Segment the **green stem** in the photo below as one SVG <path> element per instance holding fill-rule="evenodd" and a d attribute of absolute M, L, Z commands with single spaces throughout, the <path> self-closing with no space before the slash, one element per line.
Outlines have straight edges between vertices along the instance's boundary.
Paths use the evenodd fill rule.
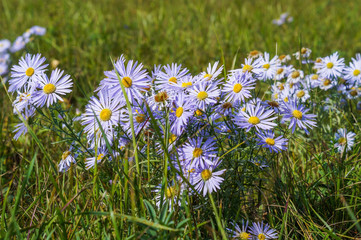
<path fill-rule="evenodd" d="M 218 214 L 216 206 L 214 202 L 214 200 L 211 193 L 208 192 L 209 198 L 210 198 L 213 209 L 216 219 L 219 230 L 220 229 L 222 237 L 222 239 L 227 239 L 227 237 L 222 225 L 221 221 Z"/>

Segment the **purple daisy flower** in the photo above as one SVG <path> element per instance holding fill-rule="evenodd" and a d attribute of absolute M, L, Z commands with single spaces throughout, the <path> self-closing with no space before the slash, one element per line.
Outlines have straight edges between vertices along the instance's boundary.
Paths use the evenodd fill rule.
<path fill-rule="evenodd" d="M 276 153 L 281 151 L 282 150 L 286 150 L 287 148 L 287 139 L 283 138 L 283 136 L 279 136 L 276 138 L 275 139 L 275 135 L 272 131 L 268 130 L 263 132 L 257 133 L 256 134 L 258 137 L 257 142 L 258 140 L 258 145 L 261 145 L 269 149 L 272 154 L 273 151 L 276 152 Z"/>
<path fill-rule="evenodd" d="M 216 172 L 214 171 L 220 163 L 222 161 L 218 161 L 218 159 L 214 159 L 213 161 L 210 159 L 211 164 L 204 164 L 204 166 L 196 169 L 195 172 L 194 180 L 195 188 L 199 193 L 203 192 L 203 196 L 206 196 L 207 193 L 217 192 L 217 189 L 220 189 L 220 184 L 225 180 L 219 175 L 221 175 L 227 170 L 225 169 Z"/>
<path fill-rule="evenodd" d="M 289 129 L 293 128 L 292 129 L 292 134 L 295 130 L 297 126 L 302 129 L 308 134 L 309 134 L 307 128 L 312 128 L 316 126 L 316 122 L 314 121 L 317 116 L 313 114 L 307 114 L 308 110 L 310 109 L 306 109 L 301 103 L 298 107 L 297 105 L 297 101 L 295 98 L 294 100 L 290 100 L 288 103 L 284 102 L 282 108 L 282 112 L 284 115 L 282 121 L 282 122 L 286 121 L 290 121 Z"/>
<path fill-rule="evenodd" d="M 248 131 L 253 127 L 254 127 L 259 131 L 260 129 L 267 130 L 272 129 L 275 125 L 276 127 L 276 123 L 272 122 L 276 117 L 277 116 L 273 116 L 274 112 L 273 110 L 267 110 L 262 105 L 261 107 L 261 102 L 258 102 L 257 105 L 249 104 L 247 104 L 246 109 L 246 111 L 240 111 L 238 115 L 234 117 L 234 120 L 235 124 L 242 128 L 246 129 L 246 131 Z"/>

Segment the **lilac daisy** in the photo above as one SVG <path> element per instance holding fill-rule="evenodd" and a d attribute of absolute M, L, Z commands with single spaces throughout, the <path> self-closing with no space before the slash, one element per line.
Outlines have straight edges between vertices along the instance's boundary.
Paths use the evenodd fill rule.
<path fill-rule="evenodd" d="M 222 90 L 226 95 L 225 100 L 228 101 L 237 103 L 244 102 L 247 98 L 251 97 L 250 90 L 254 89 L 255 88 L 256 80 L 253 78 L 251 73 L 247 72 L 243 73 L 244 72 L 234 72 L 236 73 L 232 74 Z"/>
<path fill-rule="evenodd" d="M 175 107 L 173 110 L 173 113 L 171 113 L 170 122 L 171 120 L 171 132 L 179 136 L 184 130 L 187 125 L 189 119 L 193 114 L 195 108 L 194 107 L 193 102 L 186 98 L 186 95 L 180 94 L 177 98 L 174 103 Z"/>
<path fill-rule="evenodd" d="M 225 180 L 219 175 L 221 175 L 227 170 L 225 169 L 216 172 L 214 171 L 220 163 L 221 162 L 216 160 L 218 159 L 214 159 L 214 161 L 210 160 L 213 164 L 207 164 L 207 163 L 202 167 L 197 168 L 195 171 L 194 182 L 195 188 L 199 193 L 203 192 L 203 196 L 206 196 L 207 193 L 217 192 L 217 189 L 220 189 L 220 184 Z"/>
<path fill-rule="evenodd" d="M 312 114 L 307 114 L 308 110 L 310 109 L 306 109 L 301 103 L 298 107 L 297 103 L 297 100 L 290 100 L 288 103 L 284 102 L 283 105 L 282 113 L 284 114 L 282 121 L 282 122 L 286 121 L 290 121 L 289 129 L 293 128 L 292 129 L 292 134 L 295 130 L 297 126 L 302 129 L 308 134 L 309 133 L 307 129 L 308 128 L 312 128 L 316 126 L 316 122 L 314 121 L 316 117 L 316 115 Z"/>
<path fill-rule="evenodd" d="M 317 73 L 323 77 L 326 78 L 336 78 L 340 77 L 344 69 L 344 60 L 343 58 L 339 58 L 338 52 L 335 52 L 335 53 L 330 56 L 329 56 L 322 58 L 321 62 L 316 62 L 315 66 L 318 70 Z"/>
<path fill-rule="evenodd" d="M 261 107 L 261 102 L 258 102 L 257 105 L 249 104 L 247 104 L 246 109 L 246 111 L 240 111 L 238 115 L 234 117 L 234 120 L 235 124 L 242 128 L 245 128 L 247 132 L 248 131 L 253 127 L 254 127 L 259 131 L 260 129 L 267 130 L 272 129 L 277 124 L 272 122 L 272 121 L 278 117 L 274 116 L 273 117 L 274 111 L 272 110 L 268 110 L 262 106 Z"/>
<path fill-rule="evenodd" d="M 11 78 L 9 81 L 10 86 L 9 88 L 9 92 L 13 92 L 17 90 L 22 90 L 28 87 L 33 87 L 31 88 L 37 87 L 37 82 L 38 84 L 37 78 L 41 75 L 46 71 L 45 69 L 49 64 L 44 64 L 45 60 L 45 57 L 41 57 L 41 54 L 33 55 L 27 54 L 19 60 L 19 65 L 12 66 Z"/>
<path fill-rule="evenodd" d="M 347 132 L 346 128 L 341 128 L 336 132 L 335 137 L 336 142 L 334 145 L 335 148 L 337 148 L 338 152 L 344 152 L 346 148 L 347 151 L 351 150 L 351 149 L 354 144 L 356 134 L 352 132 Z"/>
<path fill-rule="evenodd" d="M 220 90 L 215 85 L 211 84 L 207 84 L 206 82 L 202 82 L 191 90 L 190 91 L 190 96 L 200 110 L 205 110 L 208 105 L 214 104 L 217 102 L 216 98 L 220 96 Z"/>
<path fill-rule="evenodd" d="M 38 78 L 38 86 L 39 90 L 34 93 L 34 105 L 38 107 L 43 107 L 46 102 L 47 107 L 57 102 L 58 100 L 62 102 L 64 100 L 60 96 L 72 92 L 71 88 L 73 84 L 71 78 L 70 80 L 70 75 L 63 75 L 64 71 L 58 70 L 60 69 L 56 69 L 52 71 L 50 78 L 45 74 L 41 74 Z"/>
<path fill-rule="evenodd" d="M 256 134 L 258 137 L 257 142 L 258 140 L 258 145 L 260 145 L 269 149 L 272 154 L 273 151 L 276 152 L 276 153 L 281 151 L 282 150 L 286 150 L 287 148 L 287 139 L 283 138 L 283 136 L 279 136 L 276 138 L 275 139 L 275 135 L 272 131 L 268 130 L 263 132 L 257 133 Z"/>
<path fill-rule="evenodd" d="M 250 231 L 254 238 L 260 240 L 276 239 L 278 238 L 276 230 L 272 229 L 268 224 L 265 224 L 262 222 L 258 223 L 253 223 L 251 227 L 250 226 Z"/>

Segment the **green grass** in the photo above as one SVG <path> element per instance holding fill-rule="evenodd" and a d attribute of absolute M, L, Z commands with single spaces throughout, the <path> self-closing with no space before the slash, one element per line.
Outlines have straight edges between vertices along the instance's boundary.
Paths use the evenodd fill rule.
<path fill-rule="evenodd" d="M 282 239 L 352 239 L 360 235 L 360 185 L 361 177 L 359 143 L 349 155 L 341 156 L 330 150 L 334 130 L 346 124 L 349 130 L 359 133 L 358 113 L 353 105 L 355 120 L 350 112 L 319 112 L 319 129 L 309 138 L 297 135 L 290 139 L 290 150 L 279 157 L 268 173 L 255 176 L 246 172 L 243 165 L 230 165 L 234 170 L 238 181 L 223 185 L 225 189 L 238 187 L 242 190 L 214 195 L 215 206 L 219 208 L 218 214 L 202 197 L 187 197 L 179 208 L 170 213 L 165 205 L 162 209 L 156 208 L 152 202 L 150 189 L 156 184 L 158 178 L 168 181 L 166 176 L 175 170 L 164 168 L 168 156 L 142 158 L 124 168 L 108 164 L 97 167 L 95 171 L 84 171 L 81 166 L 73 167 L 68 174 L 58 174 L 54 168 L 66 147 L 61 138 L 45 127 L 18 141 L 12 141 L 14 124 L 19 121 L 12 114 L 11 102 L 2 87 L 0 98 L 2 105 L 0 112 L 0 237 L 41 239 L 46 238 L 62 239 L 103 238 L 147 238 L 160 239 L 181 237 L 190 239 L 221 238 L 221 225 L 228 226 L 228 221 L 244 218 L 259 220 L 264 219 L 278 230 Z M 195 74 L 205 69 L 208 63 L 221 59 L 229 70 L 235 57 L 237 67 L 249 52 L 255 49 L 272 53 L 287 54 L 295 52 L 302 46 L 311 48 L 313 57 L 328 55 L 337 50 L 348 60 L 361 50 L 359 23 L 360 4 L 356 1 L 316 1 L 312 0 L 294 1 L 281 0 L 261 1 L 119 1 L 112 0 L 98 1 L 35 1 L 2 0 L 0 4 L 0 38 L 14 39 L 32 25 L 39 25 L 47 28 L 47 34 L 28 45 L 26 51 L 33 53 L 40 52 L 50 61 L 56 59 L 60 61 L 59 67 L 71 75 L 75 82 L 74 91 L 69 96 L 69 102 L 73 105 L 71 112 L 78 108 L 82 110 L 103 77 L 103 71 L 112 69 L 111 58 L 115 59 L 123 53 L 129 58 L 142 61 L 149 70 L 154 64 L 181 63 Z M 286 10 L 295 18 L 293 23 L 278 28 L 270 22 Z M 231 153 L 232 158 L 242 158 L 243 145 L 234 145 L 238 150 Z M 125 157 L 131 156 L 136 148 L 135 141 L 126 152 Z M 193 209 L 199 203 L 208 204 L 209 208 Z M 48 126 L 59 127 L 59 123 L 49 122 Z M 25 52 L 15 54 L 15 61 Z M 143 173 L 142 178 L 138 178 L 139 171 Z M 163 143 L 167 146 L 167 138 Z"/>

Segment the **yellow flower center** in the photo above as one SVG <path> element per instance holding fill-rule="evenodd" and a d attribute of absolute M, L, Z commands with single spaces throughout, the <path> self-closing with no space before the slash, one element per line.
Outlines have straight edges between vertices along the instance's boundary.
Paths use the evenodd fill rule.
<path fill-rule="evenodd" d="M 284 84 L 282 83 L 278 86 L 279 90 L 284 90 Z"/>
<path fill-rule="evenodd" d="M 263 233 L 259 233 L 261 234 L 258 234 L 257 238 L 259 239 L 257 240 L 265 240 L 266 238 L 266 237 Z"/>
<path fill-rule="evenodd" d="M 313 74 L 311 77 L 312 80 L 316 80 L 320 77 L 316 74 Z"/>
<path fill-rule="evenodd" d="M 280 55 L 279 58 L 279 60 L 283 60 L 286 56 L 287 55 Z"/>
<path fill-rule="evenodd" d="M 169 199 L 174 198 L 176 192 L 174 187 L 168 187 L 166 190 L 166 197 Z"/>
<path fill-rule="evenodd" d="M 176 115 L 179 119 L 182 115 L 183 113 L 183 107 L 178 107 L 176 110 Z"/>
<path fill-rule="evenodd" d="M 204 181 L 208 181 L 212 176 L 212 172 L 208 169 L 206 169 L 201 172 L 201 176 Z"/>
<path fill-rule="evenodd" d="M 347 141 L 347 139 L 343 137 L 341 137 L 340 139 L 339 137 L 338 143 L 342 145 L 344 145 Z"/>
<path fill-rule="evenodd" d="M 260 123 L 260 119 L 259 118 L 255 116 L 251 116 L 248 120 L 249 123 L 255 125 L 259 124 Z"/>
<path fill-rule="evenodd" d="M 201 148 L 195 148 L 193 151 L 193 157 L 196 158 L 200 157 L 203 152 Z"/>
<path fill-rule="evenodd" d="M 356 69 L 353 71 L 353 75 L 356 76 L 358 76 L 361 72 L 360 70 Z"/>
<path fill-rule="evenodd" d="M 170 144 L 174 142 L 177 138 L 177 136 L 173 134 L 171 134 L 169 141 Z"/>
<path fill-rule="evenodd" d="M 332 82 L 328 79 L 326 79 L 325 81 L 324 79 L 323 85 L 326 86 L 330 85 L 331 83 Z"/>
<path fill-rule="evenodd" d="M 291 77 L 294 78 L 298 78 L 300 76 L 300 72 L 298 71 L 294 71 L 293 73 L 292 71 Z"/>
<path fill-rule="evenodd" d="M 169 77 L 169 82 L 176 83 L 177 83 L 177 78 L 175 77 L 171 77 L 170 79 Z"/>
<path fill-rule="evenodd" d="M 99 154 L 97 158 L 97 161 L 102 160 L 104 156 L 104 154 Z"/>
<path fill-rule="evenodd" d="M 208 93 L 204 91 L 200 91 L 197 96 L 198 99 L 200 100 L 204 100 L 208 97 Z"/>
<path fill-rule="evenodd" d="M 283 68 L 278 68 L 276 72 L 277 74 L 281 74 L 284 70 Z"/>
<path fill-rule="evenodd" d="M 141 114 L 137 115 L 135 119 L 136 119 L 137 123 L 141 123 L 145 121 L 146 119 L 145 115 L 144 114 Z"/>
<path fill-rule="evenodd" d="M 293 116 L 298 119 L 302 119 L 303 114 L 302 113 L 302 112 L 298 110 L 294 110 L 292 113 Z"/>
<path fill-rule="evenodd" d="M 294 83 L 291 82 L 289 85 L 290 88 L 293 88 L 294 84 Z"/>
<path fill-rule="evenodd" d="M 31 76 L 34 74 L 34 69 L 30 67 L 26 70 L 25 74 L 30 77 Z"/>
<path fill-rule="evenodd" d="M 238 83 L 234 85 L 233 91 L 236 93 L 238 93 L 242 90 L 243 86 L 240 84 Z"/>
<path fill-rule="evenodd" d="M 279 96 L 278 93 L 275 93 L 274 96 L 275 99 L 278 99 Z"/>
<path fill-rule="evenodd" d="M 246 108 L 244 107 L 240 110 L 244 112 L 246 111 Z"/>
<path fill-rule="evenodd" d="M 248 65 L 244 65 L 243 69 L 242 67 L 243 71 L 243 72 L 252 71 L 253 69 L 253 67 L 252 66 L 247 64 Z"/>
<path fill-rule="evenodd" d="M 289 101 L 287 96 L 286 98 L 285 96 L 284 101 L 287 102 Z"/>
<path fill-rule="evenodd" d="M 62 155 L 62 160 L 64 160 L 72 153 L 69 151 L 65 151 Z"/>
<path fill-rule="evenodd" d="M 203 113 L 201 110 L 197 109 L 195 113 L 196 113 L 197 116 L 201 116 Z"/>
<path fill-rule="evenodd" d="M 271 138 L 266 138 L 265 142 L 269 145 L 273 145 L 272 146 L 275 144 L 275 140 Z"/>
<path fill-rule="evenodd" d="M 263 67 L 263 68 L 268 69 L 270 68 L 270 64 L 266 63 L 268 64 L 264 64 Z"/>
<path fill-rule="evenodd" d="M 279 103 L 275 101 L 269 101 L 268 104 L 269 106 L 274 107 L 279 107 Z M 277 97 L 278 99 L 278 96 Z"/>
<path fill-rule="evenodd" d="M 208 78 L 211 79 L 212 77 L 212 75 L 207 73 L 207 74 L 204 75 L 204 78 Z"/>
<path fill-rule="evenodd" d="M 350 90 L 350 95 L 353 96 L 357 96 L 358 94 L 357 90 L 352 90 L 351 92 Z"/>
<path fill-rule="evenodd" d="M 296 95 L 298 98 L 303 98 L 301 97 L 305 96 L 305 92 L 303 90 L 299 90 L 301 91 L 298 91 Z"/>
<path fill-rule="evenodd" d="M 121 81 L 124 86 L 124 87 L 129 88 L 132 86 L 132 81 L 130 77 L 123 77 Z"/>
<path fill-rule="evenodd" d="M 56 88 L 54 84 L 49 83 L 47 84 L 43 87 L 43 92 L 46 94 L 50 94 L 55 92 L 56 90 Z"/>
<path fill-rule="evenodd" d="M 107 108 L 103 109 L 100 113 L 100 120 L 105 121 L 111 120 L 110 119 L 112 115 L 112 111 L 110 109 Z"/>
<path fill-rule="evenodd" d="M 326 64 L 326 67 L 329 69 L 333 68 L 334 64 L 331 62 L 330 62 Z"/>
<path fill-rule="evenodd" d="M 249 55 L 252 56 L 256 56 L 260 54 L 261 53 L 257 50 L 254 50 L 250 52 Z"/>
<path fill-rule="evenodd" d="M 186 88 L 187 87 L 192 86 L 192 82 L 183 82 L 181 86 L 183 87 L 181 88 Z"/>
<path fill-rule="evenodd" d="M 242 232 L 239 234 L 239 238 L 242 240 L 248 240 L 250 236 L 250 234 L 246 232 Z"/>
<path fill-rule="evenodd" d="M 322 61 L 322 59 L 321 58 L 317 58 L 316 61 L 316 63 L 321 63 Z"/>
<path fill-rule="evenodd" d="M 163 91 L 164 92 L 158 92 L 160 93 L 156 94 L 154 98 L 156 102 L 161 103 L 159 102 L 164 102 L 169 98 L 167 92 Z"/>
<path fill-rule="evenodd" d="M 301 54 L 305 54 L 307 51 L 307 49 L 306 48 L 302 48 L 301 50 Z"/>

